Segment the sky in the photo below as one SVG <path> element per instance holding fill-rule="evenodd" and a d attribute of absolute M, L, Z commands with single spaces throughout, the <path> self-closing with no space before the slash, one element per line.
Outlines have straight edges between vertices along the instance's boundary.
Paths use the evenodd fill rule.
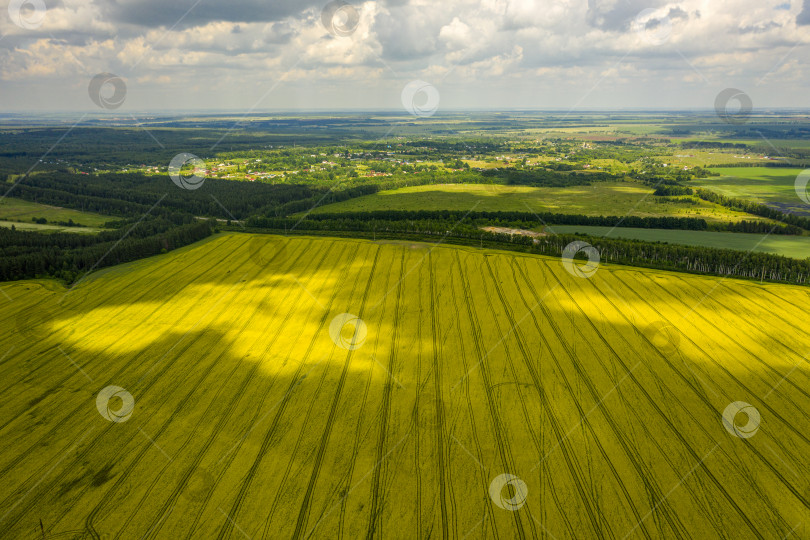
<path fill-rule="evenodd" d="M 755 108 L 810 107 L 810 0 L 481 0 L 403 0 L 354 2 L 307 0 L 1 0 L 7 7 L 0 14 L 0 111 L 94 111 L 120 115 L 135 111 L 204 109 L 244 111 L 378 109 L 394 110 L 527 109 L 697 108 L 711 109 L 720 93 L 731 87 L 747 95 Z"/>

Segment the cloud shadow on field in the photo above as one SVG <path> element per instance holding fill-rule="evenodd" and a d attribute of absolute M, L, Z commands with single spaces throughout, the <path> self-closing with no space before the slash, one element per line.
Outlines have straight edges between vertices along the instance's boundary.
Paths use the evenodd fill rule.
<path fill-rule="evenodd" d="M 505 535 L 538 526 L 532 516 L 546 516 L 542 524 L 560 538 L 566 534 L 563 514 L 579 537 L 597 534 L 587 517 L 589 506 L 611 511 L 605 526 L 624 535 L 636 524 L 632 511 L 694 516 L 685 529 L 696 532 L 729 523 L 749 527 L 708 478 L 711 471 L 736 501 L 755 512 L 754 524 L 760 532 L 785 535 L 806 507 L 791 490 L 809 472 L 805 394 L 793 384 L 809 376 L 805 367 L 773 366 L 791 378 L 783 382 L 748 358 L 728 358 L 717 344 L 734 337 L 712 336 L 705 321 L 673 347 L 649 324 L 681 315 L 675 301 L 667 301 L 657 315 L 645 311 L 642 299 L 623 298 L 634 318 L 621 317 L 592 290 L 605 278 L 617 292 L 638 271 L 604 265 L 594 280 L 576 281 L 547 258 L 539 258 L 564 284 L 531 313 L 509 290 L 510 271 L 497 265 L 525 256 L 489 251 L 517 327 L 512 325 L 485 270 L 479 270 L 484 287 L 470 287 L 472 306 L 456 296 L 461 278 L 448 255 L 460 252 L 469 271 L 478 252 L 440 247 L 432 255 L 448 265 L 437 275 L 436 362 L 430 306 L 415 301 L 393 314 L 397 290 L 367 321 L 368 337 L 352 352 L 333 343 L 328 323 L 356 300 L 348 293 L 326 313 L 330 293 L 313 300 L 294 280 L 257 269 L 243 280 L 226 258 L 221 269 L 230 281 L 202 278 L 198 285 L 215 284 L 209 294 L 181 281 L 199 270 L 157 284 L 146 300 L 130 304 L 125 300 L 137 273 L 114 272 L 86 284 L 94 296 L 108 285 L 114 294 L 94 306 L 80 284 L 69 310 L 54 307 L 61 291 L 22 291 L 23 283 L 5 286 L 15 301 L 4 305 L 3 322 L 10 324 L 30 301 L 54 311 L 46 322 L 23 316 L 22 329 L 0 336 L 0 355 L 13 345 L 0 370 L 9 387 L 2 395 L 0 471 L 6 471 L 0 506 L 0 536 L 23 536 L 43 525 L 47 534 L 89 532 L 141 536 L 157 525 L 157 536 L 214 535 L 224 527 L 243 530 L 252 538 L 267 530 L 292 537 L 299 515 L 307 515 L 305 529 L 330 537 L 342 521 L 353 536 L 375 528 L 425 534 L 441 530 L 444 523 L 461 537 L 481 521 Z M 529 487 L 525 512 L 510 513 L 490 504 L 487 488 L 494 477 L 506 471 L 521 477 Z M 762 412 L 762 429 L 751 439 L 735 438 L 724 429 L 720 416 L 730 401 L 748 401 Z M 104 418 L 96 401 L 101 388 L 117 385 L 134 396 L 133 415 L 120 424 Z M 700 314 L 717 320 L 748 297 L 720 286 Z M 326 265 L 306 278 L 336 288 L 340 278 Z M 646 489 L 667 494 L 682 479 L 684 484 L 654 510 Z M 652 536 L 669 532 L 664 519 L 643 523 Z M 424 256 L 407 245 L 376 244 L 377 248 Z M 751 347 L 770 345 L 765 332 L 750 332 Z M 547 274 L 535 283 L 541 298 L 555 283 Z M 340 269 L 363 277 L 371 270 L 366 263 Z M 558 507 L 548 495 L 552 487 L 567 503 Z M 710 515 L 701 505 L 705 497 L 716 501 Z M 578 487 L 599 484 L 599 494 Z M 367 298 L 373 304 L 386 285 Z M 448 519 L 442 521 L 442 489 Z M 409 286 L 424 276 L 415 270 Z"/>

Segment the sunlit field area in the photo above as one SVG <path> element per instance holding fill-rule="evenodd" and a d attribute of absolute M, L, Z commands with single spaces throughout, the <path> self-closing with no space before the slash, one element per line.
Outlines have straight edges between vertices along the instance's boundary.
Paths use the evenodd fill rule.
<path fill-rule="evenodd" d="M 349 212 L 364 212 L 382 210 L 433 210 L 543 212 L 596 216 L 615 215 L 629 215 L 643 217 L 658 217 L 665 216 L 702 218 L 710 222 L 721 222 L 763 219 L 707 202 L 698 200 L 661 202 L 653 194 L 654 189 L 640 184 L 628 182 L 606 182 L 589 185 L 561 188 L 499 185 L 493 184 L 454 184 L 415 186 L 386 191 L 318 208 L 314 213 Z"/>
<path fill-rule="evenodd" d="M 1 536 L 5 538 L 64 538 L 259 538 L 452 537 L 645 538 L 786 537 L 810 512 L 806 479 L 810 473 L 808 335 L 804 327 L 810 294 L 802 287 L 707 277 L 489 250 L 444 247 L 415 242 L 386 242 L 228 233 L 162 255 L 102 270 L 68 288 L 46 279 L 2 283 L 1 343 L 3 392 L 0 410 Z"/>
<path fill-rule="evenodd" d="M 771 205 L 782 210 L 808 214 L 806 204 L 797 195 L 796 179 L 802 173 L 803 169 L 780 167 L 735 167 L 711 169 L 722 176 L 696 180 L 694 184 L 711 189 L 723 195 L 731 197 L 740 197 Z"/>

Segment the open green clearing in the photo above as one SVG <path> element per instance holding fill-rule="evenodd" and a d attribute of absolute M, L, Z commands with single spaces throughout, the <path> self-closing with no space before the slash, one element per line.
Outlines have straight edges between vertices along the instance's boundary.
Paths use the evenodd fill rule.
<path fill-rule="evenodd" d="M 40 224 L 32 222 L 28 222 L 24 221 L 20 222 L 0 220 L 0 227 L 7 228 L 13 227 L 18 230 L 25 230 L 45 232 L 45 233 L 54 232 L 85 233 L 83 234 L 96 233 L 103 229 L 92 227 L 71 227 L 52 224 Z"/>
<path fill-rule="evenodd" d="M 656 216 L 697 217 L 716 222 L 764 219 L 728 209 L 705 201 L 687 202 L 657 202 L 660 198 L 653 196 L 652 188 L 633 182 L 604 182 L 591 185 L 560 188 L 498 185 L 494 184 L 448 184 L 416 186 L 381 192 L 321 207 L 313 212 L 361 212 L 381 210 L 430 210 L 546 212 L 595 216 L 628 215 L 643 217 Z"/>
<path fill-rule="evenodd" d="M 11 197 L 7 197 L 0 200 L 0 220 L 27 222 L 32 223 L 31 218 L 45 218 L 50 223 L 71 221 L 89 227 L 101 227 L 105 223 L 114 219 L 108 216 L 65 208 L 41 204 Z"/>
<path fill-rule="evenodd" d="M 798 196 L 795 189 L 795 183 L 797 176 L 804 170 L 795 168 L 755 167 L 742 167 L 738 168 L 715 168 L 711 170 L 723 176 L 692 180 L 689 184 L 707 188 L 726 196 L 747 199 L 778 207 L 783 211 L 788 210 L 805 213 L 810 213 L 810 206 L 803 202 Z"/>
<path fill-rule="evenodd" d="M 771 253 L 798 259 L 810 258 L 810 237 L 801 236 L 770 235 L 704 231 L 692 231 L 611 227 L 570 225 L 548 226 L 545 231 L 563 234 L 581 233 L 596 236 L 607 236 L 611 238 L 620 238 L 696 246 L 752 251 Z"/>

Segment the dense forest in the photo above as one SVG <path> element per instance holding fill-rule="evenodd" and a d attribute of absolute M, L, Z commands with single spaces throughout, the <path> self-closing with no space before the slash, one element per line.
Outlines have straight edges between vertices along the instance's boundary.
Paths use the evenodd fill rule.
<path fill-rule="evenodd" d="M 162 253 L 196 242 L 210 235 L 215 225 L 207 220 L 178 225 L 161 218 L 138 222 L 125 230 L 103 232 L 97 235 L 85 235 L 65 233 L 42 234 L 37 232 L 0 228 L 0 281 L 52 276 L 71 284 L 92 270 Z"/>

